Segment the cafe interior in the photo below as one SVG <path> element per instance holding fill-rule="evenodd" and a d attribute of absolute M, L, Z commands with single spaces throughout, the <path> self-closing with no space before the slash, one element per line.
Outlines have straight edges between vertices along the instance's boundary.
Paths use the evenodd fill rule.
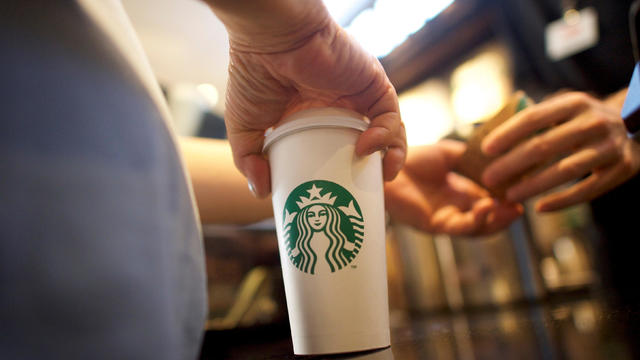
<path fill-rule="evenodd" d="M 639 193 L 633 179 L 601 197 L 557 211 L 543 213 L 535 210 L 536 197 L 524 201 L 524 214 L 503 231 L 484 236 L 456 236 L 424 232 L 388 217 L 386 225 L 386 246 L 391 346 L 385 353 L 359 354 L 364 359 L 631 359 L 638 355 L 637 273 L 632 243 L 639 238 L 632 225 Z M 482 123 L 499 112 L 517 91 L 523 91 L 533 104 L 565 91 L 583 91 L 601 98 L 627 87 L 634 67 L 628 12 L 632 1 L 582 0 L 325 0 L 325 4 L 336 21 L 381 62 L 398 94 L 409 146 L 431 145 L 443 139 L 466 140 Z M 247 225 L 204 224 L 209 312 L 201 359 L 274 359 L 293 358 L 287 310 L 274 220 Z M 225 139 L 224 101 L 227 77 L 228 41 L 224 27 L 204 5 L 195 1 L 156 0 L 150 12 L 145 0 L 122 0 L 166 96 L 178 135 Z M 593 33 L 564 39 L 551 29 L 556 25 Z"/>

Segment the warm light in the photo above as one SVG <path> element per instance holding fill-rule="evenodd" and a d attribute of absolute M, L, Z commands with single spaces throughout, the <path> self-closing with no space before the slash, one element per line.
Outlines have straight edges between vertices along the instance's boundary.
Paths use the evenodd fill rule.
<path fill-rule="evenodd" d="M 356 14 L 360 12 L 366 7 L 371 6 L 371 0 L 323 0 L 324 3 L 331 16 L 342 26 L 345 26 Z"/>
<path fill-rule="evenodd" d="M 198 91 L 206 101 L 211 108 L 215 107 L 219 99 L 219 95 L 217 90 L 212 84 L 204 83 L 197 86 Z"/>
<path fill-rule="evenodd" d="M 448 87 L 441 81 L 433 80 L 401 94 L 399 98 L 399 102 L 402 119 L 405 124 L 408 144 L 411 146 L 429 144 L 434 143 L 451 132 L 453 129 L 453 116 L 449 104 Z"/>
<path fill-rule="evenodd" d="M 404 0 L 377 0 L 372 8 L 366 9 L 357 16 L 346 29 L 364 48 L 375 56 L 382 57 L 390 52 L 397 46 L 403 42 L 411 35 L 423 27 L 425 23 L 436 16 L 449 6 L 455 0 L 434 0 L 426 1 Z"/>
<path fill-rule="evenodd" d="M 597 321 L 596 316 L 596 312 L 594 307 L 592 303 L 588 302 L 584 302 L 574 307 L 573 312 L 573 319 L 575 328 L 581 333 L 590 333 L 595 330 Z"/>
<path fill-rule="evenodd" d="M 553 252 L 555 256 L 561 264 L 566 263 L 572 262 L 576 258 L 577 254 L 576 248 L 571 238 L 566 236 L 563 236 L 556 240 L 553 245 Z"/>
<path fill-rule="evenodd" d="M 556 260 L 553 257 L 549 256 L 542 259 L 541 264 L 541 271 L 544 279 L 548 287 L 554 287 L 558 285 L 560 281 L 560 270 Z"/>
<path fill-rule="evenodd" d="M 518 317 L 515 312 L 511 311 L 507 311 L 509 312 L 504 312 L 498 313 L 498 317 L 501 328 L 503 333 L 508 334 L 506 335 L 516 334 L 521 331 L 521 327 L 519 325 Z"/>
<path fill-rule="evenodd" d="M 511 292 L 510 288 L 509 283 L 506 279 L 502 278 L 496 278 L 493 282 L 491 287 L 491 291 L 492 295 L 496 302 L 502 304 L 506 303 L 511 300 Z"/>
<path fill-rule="evenodd" d="M 492 48 L 478 55 L 460 66 L 453 72 L 451 80 L 453 89 L 452 100 L 454 111 L 459 122 L 463 126 L 483 120 L 493 115 L 505 104 L 508 97 L 513 92 L 508 58 L 504 50 L 500 48 Z"/>

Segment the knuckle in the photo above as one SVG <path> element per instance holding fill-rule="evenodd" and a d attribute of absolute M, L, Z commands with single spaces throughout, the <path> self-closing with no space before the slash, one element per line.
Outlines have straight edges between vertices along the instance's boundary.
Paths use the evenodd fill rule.
<path fill-rule="evenodd" d="M 608 134 L 610 131 L 609 123 L 609 119 L 605 115 L 601 114 L 595 114 L 591 118 L 591 120 L 588 125 L 589 128 L 597 134 Z"/>
<path fill-rule="evenodd" d="M 518 126 L 522 127 L 526 133 L 531 133 L 537 131 L 542 123 L 544 122 L 544 118 L 539 117 L 539 112 L 537 108 L 532 107 L 532 108 L 525 109 L 520 113 L 516 114 L 514 118 L 518 119 L 517 121 Z"/>
<path fill-rule="evenodd" d="M 596 149 L 603 158 L 607 158 L 616 159 L 624 158 L 624 152 L 623 145 L 618 139 L 610 137 L 606 137 L 608 138 L 603 139 L 600 144 Z"/>
<path fill-rule="evenodd" d="M 586 107 L 592 102 L 593 98 L 589 95 L 585 93 L 581 92 L 571 92 L 567 94 L 568 98 L 569 101 L 575 106 L 582 107 L 582 108 Z"/>
<path fill-rule="evenodd" d="M 544 139 L 543 137 L 536 137 L 530 141 L 529 148 L 529 153 L 533 161 L 539 161 L 545 158 L 550 147 L 548 143 Z"/>
<path fill-rule="evenodd" d="M 601 141 L 601 142 L 595 149 L 598 153 L 605 157 L 610 156 L 618 156 L 619 151 L 615 141 L 613 139 L 607 138 Z"/>
<path fill-rule="evenodd" d="M 624 158 L 624 150 L 622 144 L 614 139 L 608 138 L 605 142 L 605 151 L 607 151 L 617 158 Z"/>

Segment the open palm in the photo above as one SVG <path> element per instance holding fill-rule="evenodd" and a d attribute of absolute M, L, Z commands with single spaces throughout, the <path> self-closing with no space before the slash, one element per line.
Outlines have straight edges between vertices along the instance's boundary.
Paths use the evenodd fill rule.
<path fill-rule="evenodd" d="M 504 228 L 523 213 L 522 207 L 518 204 L 502 202 L 491 197 L 487 191 L 472 181 L 451 171 L 465 149 L 465 144 L 456 141 L 444 140 L 434 145 L 410 148 L 406 164 L 395 180 L 385 185 L 385 199 L 387 209 L 394 220 L 408 224 L 418 229 L 433 233 L 445 233 L 455 235 L 480 235 L 492 233 Z"/>

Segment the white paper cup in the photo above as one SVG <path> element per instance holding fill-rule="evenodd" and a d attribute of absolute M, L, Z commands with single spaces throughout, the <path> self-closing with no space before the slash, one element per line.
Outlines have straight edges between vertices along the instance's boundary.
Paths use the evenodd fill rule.
<path fill-rule="evenodd" d="M 300 355 L 341 353 L 383 348 L 390 345 L 385 247 L 385 217 L 381 160 L 379 152 L 362 158 L 355 155 L 355 144 L 358 137 L 369 126 L 364 117 L 346 110 L 331 108 L 304 110 L 287 118 L 283 125 L 267 132 L 264 149 L 268 155 L 271 167 L 272 197 L 294 352 Z"/>

